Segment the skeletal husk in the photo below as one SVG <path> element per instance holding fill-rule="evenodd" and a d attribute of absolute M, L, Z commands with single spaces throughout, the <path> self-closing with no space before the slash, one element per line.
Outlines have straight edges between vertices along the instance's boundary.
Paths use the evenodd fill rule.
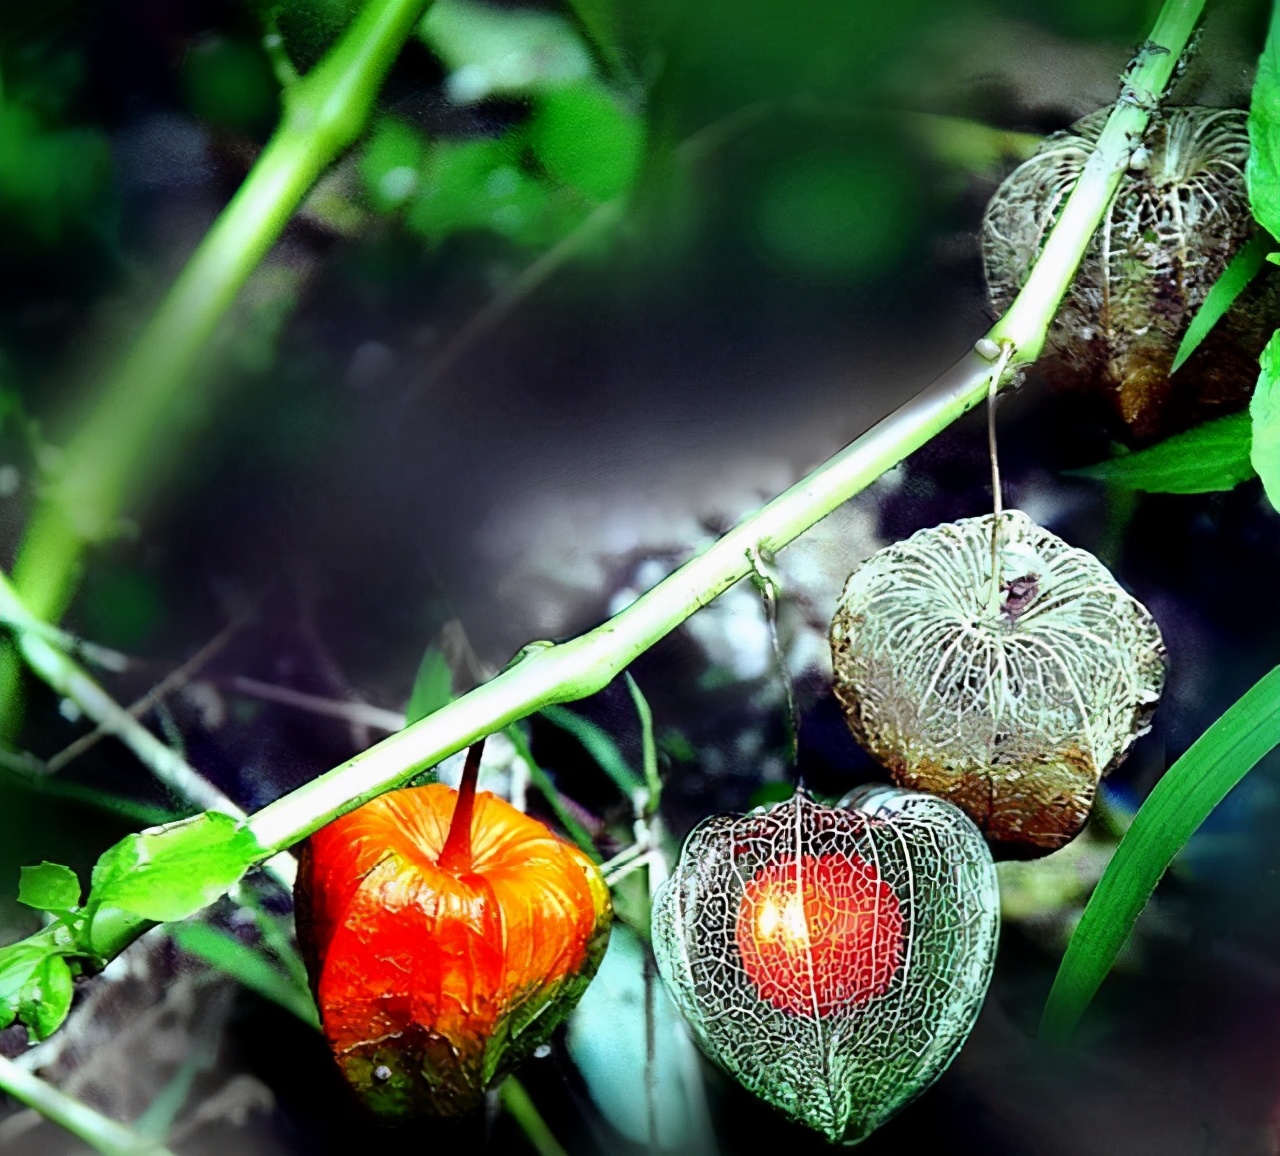
<path fill-rule="evenodd" d="M 1094 235 L 1050 331 L 1041 367 L 1055 383 L 1104 392 L 1133 435 L 1143 439 L 1214 415 L 1246 401 L 1257 378 L 1257 355 L 1274 329 L 1280 309 L 1280 278 L 1268 266 L 1245 290 L 1198 350 L 1171 380 L 1170 366 L 1187 325 L 1232 257 L 1256 232 L 1243 175 L 1250 145 L 1243 110 L 1171 106 L 1154 114 L 1143 140 L 1136 142 L 1115 198 Z M 983 221 L 984 267 L 992 308 L 1003 313 L 1023 284 L 1104 126 L 1109 110 L 1103 109 L 1054 134 L 1004 181 L 989 203 Z"/>
<path fill-rule="evenodd" d="M 879 786 L 857 789 L 834 807 L 820 804 L 802 792 L 771 808 L 705 819 L 688 837 L 673 872 L 655 896 L 652 918 L 653 947 L 660 975 L 703 1051 L 750 1091 L 835 1142 L 857 1143 L 934 1082 L 959 1050 L 976 1020 L 991 976 L 999 927 L 999 898 L 993 859 L 979 831 L 958 808 L 930 795 Z M 751 944 L 753 935 L 782 940 L 793 961 L 770 984 L 769 964 Z"/>
<path fill-rule="evenodd" d="M 875 554 L 852 573 L 842 593 L 831 631 L 836 693 L 853 734 L 902 786 L 937 794 L 961 806 L 993 842 L 1012 854 L 1032 855 L 1054 850 L 1075 837 L 1089 816 L 1100 777 L 1116 766 L 1148 726 L 1165 678 L 1164 648 L 1158 627 L 1147 609 L 1123 590 L 1097 558 L 1064 542 L 1017 510 L 930 527 Z"/>

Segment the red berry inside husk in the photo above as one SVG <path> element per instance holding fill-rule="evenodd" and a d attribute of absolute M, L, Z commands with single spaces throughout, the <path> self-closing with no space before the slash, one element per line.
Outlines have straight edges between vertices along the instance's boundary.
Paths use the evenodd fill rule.
<path fill-rule="evenodd" d="M 746 973 L 762 998 L 780 1010 L 801 1016 L 826 1017 L 840 1008 L 860 1007 L 887 990 L 902 959 L 905 923 L 898 898 L 872 865 L 853 853 L 784 858 L 761 867 L 745 885 L 738 908 L 734 934 Z"/>

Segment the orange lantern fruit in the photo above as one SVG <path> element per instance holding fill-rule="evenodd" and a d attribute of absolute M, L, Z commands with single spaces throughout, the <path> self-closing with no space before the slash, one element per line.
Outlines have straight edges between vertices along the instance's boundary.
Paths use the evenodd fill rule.
<path fill-rule="evenodd" d="M 488 1086 L 544 1042 L 581 996 L 604 954 L 612 916 L 608 890 L 594 862 L 545 826 L 489 792 L 475 793 L 480 748 L 472 748 L 459 792 L 440 783 L 388 792 L 313 834 L 303 854 L 296 897 L 298 929 L 327 1041 L 347 1081 L 366 1104 L 380 1115 L 460 1115 L 478 1106 Z"/>
<path fill-rule="evenodd" d="M 897 895 L 871 864 L 853 852 L 840 854 L 792 856 L 764 865 L 744 884 L 734 933 L 744 970 L 763 998 L 778 1009 L 798 1015 L 825 1017 L 841 1006 L 859 1007 L 886 991 L 902 958 L 903 918 Z"/>

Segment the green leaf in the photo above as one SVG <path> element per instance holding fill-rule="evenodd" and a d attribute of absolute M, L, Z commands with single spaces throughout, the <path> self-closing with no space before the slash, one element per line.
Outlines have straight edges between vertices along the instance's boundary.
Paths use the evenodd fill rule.
<path fill-rule="evenodd" d="M 67 911 L 78 906 L 81 890 L 79 881 L 74 871 L 60 864 L 44 861 L 37 866 L 21 867 L 18 899 L 20 903 L 38 910 L 51 911 Z"/>
<path fill-rule="evenodd" d="M 1250 459 L 1250 422 L 1248 414 L 1240 413 L 1209 421 L 1148 448 L 1116 457 L 1089 467 L 1065 471 L 1069 475 L 1089 478 L 1125 488 L 1145 491 L 1188 494 L 1230 489 L 1255 474 Z"/>
<path fill-rule="evenodd" d="M 639 171 L 644 142 L 644 128 L 640 119 L 627 113 L 607 90 L 596 84 L 586 84 L 550 92 L 538 98 L 529 131 L 530 145 L 551 176 L 597 203 L 611 200 L 630 189 Z"/>
<path fill-rule="evenodd" d="M 1280 511 L 1280 331 L 1278 329 L 1264 349 L 1260 359 L 1261 373 L 1249 407 L 1251 426 L 1250 461 L 1261 479 L 1272 507 Z"/>
<path fill-rule="evenodd" d="M 248 829 L 228 815 L 210 812 L 125 838 L 105 852 L 95 865 L 87 909 L 90 914 L 89 945 L 96 955 L 112 954 L 135 936 L 140 923 L 181 920 L 218 899 L 266 854 Z"/>
<path fill-rule="evenodd" d="M 433 143 L 428 151 L 419 191 L 406 214 L 407 227 L 434 243 L 466 230 L 483 230 L 497 233 L 525 246 L 550 243 L 569 231 L 582 217 L 586 209 L 523 170 L 515 142 L 501 139 Z"/>
<path fill-rule="evenodd" d="M 406 203 L 418 191 L 427 142 L 407 124 L 392 118 L 384 118 L 378 122 L 365 146 L 357 166 L 375 207 L 384 212 L 396 209 Z"/>
<path fill-rule="evenodd" d="M 1171 376 L 1182 366 L 1261 269 L 1268 253 L 1276 243 L 1266 232 L 1259 232 L 1237 252 L 1212 287 L 1190 323 L 1179 346 L 1170 370 Z"/>
<path fill-rule="evenodd" d="M 415 678 L 406 712 L 406 725 L 416 722 L 453 700 L 452 673 L 442 651 L 432 648 L 425 651 Z"/>
<path fill-rule="evenodd" d="M 609 734 L 595 723 L 560 706 L 553 705 L 542 708 L 541 714 L 544 718 L 572 734 L 577 739 L 628 799 L 644 784 L 628 763 Z"/>
<path fill-rule="evenodd" d="M 559 14 L 525 8 L 505 9 L 469 0 L 436 0 L 419 25 L 419 33 L 450 71 L 446 89 L 452 100 L 464 104 L 501 94 L 522 95 L 574 83 L 593 74 L 593 65 L 589 52 L 571 23 Z"/>
<path fill-rule="evenodd" d="M 319 1027 L 319 1018 L 309 992 L 276 967 L 265 955 L 240 941 L 225 931 L 202 922 L 184 922 L 171 927 L 168 932 L 181 949 L 200 958 L 262 997 L 279 1005 L 313 1027 Z"/>
<path fill-rule="evenodd" d="M 714 1150 L 706 1133 L 700 1067 L 685 1034 L 684 1024 L 647 958 L 647 946 L 626 926 L 615 923 L 604 961 L 570 1019 L 566 1037 L 568 1051 L 586 1083 L 592 1098 L 609 1123 L 630 1140 L 662 1152 L 706 1152 Z"/>
<path fill-rule="evenodd" d="M 1268 35 L 1258 63 L 1252 94 L 1248 124 L 1250 151 L 1246 167 L 1246 179 L 1253 215 L 1274 236 L 1280 228 L 1280 9 L 1273 8 Z"/>
<path fill-rule="evenodd" d="M 54 953 L 54 948 L 45 935 L 21 941 L 0 949 L 0 1031 L 9 1026 L 17 1016 L 22 995 L 48 956 Z"/>
<path fill-rule="evenodd" d="M 39 1041 L 46 1039 L 63 1023 L 69 1010 L 73 994 L 73 981 L 70 966 L 62 954 L 48 954 L 32 970 L 19 995 L 19 1016 L 34 1040 Z"/>
<path fill-rule="evenodd" d="M 1231 706 L 1167 771 L 1138 810 L 1085 909 L 1061 963 L 1041 1019 L 1040 1033 L 1043 1038 L 1062 1040 L 1070 1034 L 1108 972 L 1162 874 L 1202 822 L 1243 776 L 1280 742 L 1280 667 L 1274 668 Z"/>

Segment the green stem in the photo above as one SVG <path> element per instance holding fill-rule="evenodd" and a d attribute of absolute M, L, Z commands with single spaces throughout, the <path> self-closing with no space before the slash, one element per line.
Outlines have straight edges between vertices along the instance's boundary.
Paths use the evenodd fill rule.
<path fill-rule="evenodd" d="M 1011 341 L 1016 348 L 1018 362 L 1035 360 L 1041 351 L 1057 305 L 1068 288 L 1087 247 L 1128 166 L 1132 149 L 1141 139 L 1150 118 L 1150 110 L 1155 107 L 1203 10 L 1205 0 L 1165 0 L 1149 40 L 1143 45 L 1123 78 L 1122 92 L 1056 224 L 1017 299 L 989 335 L 995 342 Z M 1047 313 L 1040 307 L 1044 301 L 1052 301 L 1055 308 Z"/>
<path fill-rule="evenodd" d="M 179 395 L 190 386 L 209 341 L 252 271 L 267 253 L 316 179 L 361 134 L 382 81 L 428 0 L 370 0 L 334 48 L 314 70 L 283 91 L 284 112 L 281 123 L 244 182 L 196 250 L 128 355 L 123 359 L 59 458 L 64 464 L 47 485 L 21 543 L 14 569 L 14 581 L 29 611 L 39 619 L 58 621 L 75 593 L 85 546 L 113 535 L 121 513 L 135 497 Z M 16 670 L 0 671 L 0 703 L 9 703 Z"/>
<path fill-rule="evenodd" d="M 43 1116 L 67 1130 L 105 1156 L 173 1156 L 168 1148 L 103 1115 L 79 1100 L 61 1091 L 5 1057 L 0 1056 L 0 1090 L 36 1110 Z"/>
<path fill-rule="evenodd" d="M 513 1077 L 509 1076 L 503 1081 L 498 1094 L 503 1108 L 511 1115 L 539 1156 L 567 1156 L 564 1149 L 555 1138 L 525 1088 Z"/>
<path fill-rule="evenodd" d="M 986 338 L 927 389 L 689 561 L 602 626 L 565 643 L 532 648 L 526 657 L 490 681 L 259 811 L 248 825 L 265 849 L 282 850 L 337 817 L 496 730 L 547 705 L 583 698 L 602 689 L 639 655 L 751 572 L 753 553 L 774 554 L 985 398 L 993 363 L 1007 342 L 1014 345 L 1010 369 L 1034 361 L 1074 272 L 1115 193 L 1135 141 L 1139 139 L 1203 8 L 1203 0 L 1165 0 L 1151 37 L 1125 75 L 1121 97 L 1022 290 Z"/>

